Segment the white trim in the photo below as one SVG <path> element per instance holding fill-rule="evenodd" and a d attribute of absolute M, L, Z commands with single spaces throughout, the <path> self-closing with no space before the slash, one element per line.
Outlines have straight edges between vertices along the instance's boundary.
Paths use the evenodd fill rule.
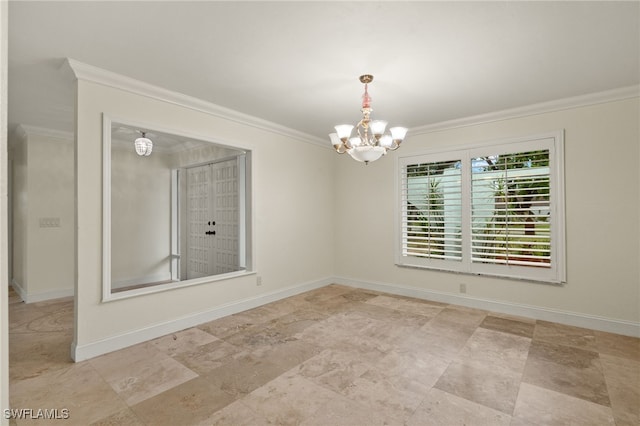
<path fill-rule="evenodd" d="M 203 100 L 166 89 L 71 59 L 67 58 L 61 67 L 69 70 L 76 79 L 92 82 L 115 88 L 188 108 L 252 127 L 289 137 L 326 148 L 331 148 L 325 139 L 293 129 Z M 550 101 L 450 120 L 414 127 L 409 130 L 410 135 L 416 135 L 512 119 L 627 99 L 640 96 L 640 85 L 634 85 L 625 87 Z"/>
<path fill-rule="evenodd" d="M 416 298 L 486 310 L 494 312 L 520 316 L 538 320 L 547 321 L 635 337 L 640 337 L 640 322 L 628 321 L 555 309 L 509 302 L 436 291 L 382 282 L 375 282 L 343 277 L 335 277 L 334 282 L 338 284 Z"/>
<path fill-rule="evenodd" d="M 163 284 L 159 284 L 111 293 L 110 293 L 108 297 L 102 300 L 103 303 L 125 299 L 133 297 L 158 293 L 181 288 L 212 283 L 256 274 L 256 271 L 250 271 L 240 270 L 227 273 L 203 277 L 189 280 L 175 281 Z"/>
<path fill-rule="evenodd" d="M 247 211 L 247 173 L 246 175 L 247 167 L 246 168 L 247 158 L 246 154 L 241 154 L 236 157 L 237 165 L 237 175 L 238 179 L 237 183 L 238 191 L 238 211 L 239 215 L 238 220 L 238 224 L 244 224 L 244 226 L 239 226 L 238 245 L 238 251 L 239 267 L 247 270 L 247 235 L 248 235 L 246 215 Z"/>
<path fill-rule="evenodd" d="M 69 297 L 74 297 L 74 288 L 64 289 L 52 290 L 34 294 L 30 294 L 14 279 L 12 279 L 11 284 L 13 288 L 18 294 L 24 303 L 28 304 L 33 303 L 51 300 Z"/>
<path fill-rule="evenodd" d="M 122 287 L 125 287 L 150 283 L 172 280 L 172 276 L 171 272 L 164 272 L 166 273 L 161 273 L 128 279 L 120 280 L 112 282 L 111 286 L 112 290 L 118 289 Z"/>
<path fill-rule="evenodd" d="M 12 146 L 19 142 L 19 143 L 23 143 L 27 141 L 27 137 L 28 137 L 27 133 L 22 125 L 19 124 L 15 129 L 14 132 L 15 138 L 14 138 L 10 141 Z"/>
<path fill-rule="evenodd" d="M 11 283 L 11 285 L 16 292 L 25 303 L 27 303 L 26 301 L 27 297 L 27 293 L 21 285 L 17 282 L 15 278 L 12 278 Z"/>
<path fill-rule="evenodd" d="M 396 226 L 395 235 L 395 265 L 403 267 L 420 268 L 475 275 L 483 275 L 539 282 L 559 285 L 566 282 L 566 251 L 564 183 L 564 129 L 530 136 L 524 136 L 502 139 L 492 142 L 473 143 L 448 149 L 428 150 L 398 156 L 395 167 L 396 205 L 394 209 Z M 550 166 L 549 175 L 551 182 L 550 198 L 553 211 L 551 217 L 552 224 L 551 231 L 552 250 L 550 268 L 534 268 L 523 266 L 484 264 L 471 260 L 471 197 L 472 174 L 471 159 L 485 153 L 496 154 L 536 150 L 546 147 L 549 151 Z M 462 258 L 458 261 L 410 256 L 403 256 L 403 238 L 402 229 L 405 222 L 401 207 L 403 200 L 402 176 L 406 167 L 410 164 L 426 162 L 455 161 L 461 161 L 461 191 L 462 209 L 461 214 Z"/>
<path fill-rule="evenodd" d="M 381 282 L 366 281 L 343 277 L 330 277 L 300 284 L 254 297 L 233 302 L 208 310 L 150 326 L 146 328 L 124 333 L 80 346 L 73 342 L 71 346 L 71 354 L 75 363 L 114 351 L 220 318 L 270 303 L 308 291 L 320 288 L 334 283 L 354 287 L 451 304 L 469 307 L 553 322 L 636 337 L 640 337 L 640 323 L 534 306 L 446 293 Z"/>
<path fill-rule="evenodd" d="M 64 131 L 23 124 L 19 124 L 16 131 L 22 131 L 25 136 L 32 136 L 32 135 L 68 142 L 74 142 L 74 134 L 71 132 Z"/>
<path fill-rule="evenodd" d="M 9 335 L 8 282 L 12 270 L 11 266 L 10 241 L 11 236 L 8 224 L 11 218 L 10 192 L 11 176 L 11 168 L 7 153 L 10 148 L 8 137 L 8 52 L 8 39 L 9 9 L 8 2 L 2 1 L 0 5 L 0 154 L 0 280 L 2 286 L 0 292 L 0 408 L 3 412 L 12 406 L 9 396 L 10 392 L 9 379 L 9 361 L 10 357 L 9 344 Z M 14 423 L 4 415 L 0 419 L 0 425 L 8 425 Z"/>
<path fill-rule="evenodd" d="M 80 62 L 67 57 L 63 66 L 69 69 L 78 80 L 83 80 L 100 84 L 176 105 L 188 108 L 234 122 L 289 137 L 326 148 L 331 148 L 327 140 L 305 133 L 259 118 L 211 103 L 207 101 L 159 87 L 151 84 Z"/>
<path fill-rule="evenodd" d="M 171 169 L 170 200 L 171 198 L 170 228 L 171 232 L 170 243 L 171 247 L 170 278 L 173 281 L 180 281 L 180 266 L 181 262 L 180 243 L 180 232 L 179 199 L 179 173 L 178 169 Z"/>
<path fill-rule="evenodd" d="M 545 102 L 514 108 L 440 122 L 411 128 L 409 131 L 410 136 L 458 128 L 490 123 L 494 122 L 559 111 L 588 106 L 603 103 L 618 101 L 633 98 L 640 96 L 640 85 L 634 85 L 606 91 L 599 92 Z"/>
<path fill-rule="evenodd" d="M 319 280 L 300 284 L 283 289 L 253 297 L 233 302 L 208 310 L 150 326 L 143 329 L 135 330 L 80 346 L 73 342 L 71 348 L 71 354 L 74 361 L 78 362 L 139 343 L 147 341 L 220 318 L 254 308 L 305 292 L 326 286 L 334 282 L 330 277 Z"/>
<path fill-rule="evenodd" d="M 111 296 L 111 133 L 112 121 L 110 117 L 103 113 L 103 117 L 102 162 L 102 261 L 102 300 L 108 300 Z M 77 157 L 77 146 L 76 148 L 76 159 Z"/>
<path fill-rule="evenodd" d="M 203 284 L 255 273 L 252 269 L 254 264 L 253 260 L 255 243 L 252 231 L 254 216 L 250 211 L 251 225 L 245 223 L 244 243 L 243 247 L 246 260 L 246 269 L 228 273 L 162 284 L 114 293 L 111 292 L 111 145 L 112 134 L 111 130 L 113 123 L 120 123 L 125 125 L 157 130 L 154 126 L 149 126 L 115 118 L 102 112 L 103 125 L 102 188 L 103 211 L 102 232 L 102 303 L 115 300 L 179 288 L 187 286 Z M 238 156 L 230 156 L 201 164 L 210 164 L 242 157 L 245 164 L 244 171 L 248 174 L 243 181 L 245 186 L 241 195 L 246 209 L 250 209 L 253 204 L 253 193 L 251 187 L 253 183 L 250 165 L 251 151 L 222 141 L 204 138 L 199 139 L 234 149 L 243 153 Z M 188 137 L 194 139 L 199 137 L 186 135 L 182 132 L 166 130 L 159 130 L 169 134 Z M 153 279 L 147 282 L 165 281 Z M 171 251 L 172 257 L 177 253 Z"/>

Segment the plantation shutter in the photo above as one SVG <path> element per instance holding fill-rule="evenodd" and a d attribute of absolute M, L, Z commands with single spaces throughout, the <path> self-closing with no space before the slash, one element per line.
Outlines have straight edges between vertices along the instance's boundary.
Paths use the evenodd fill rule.
<path fill-rule="evenodd" d="M 401 248 L 402 256 L 445 261 L 460 261 L 462 257 L 461 231 L 462 217 L 461 160 L 449 160 L 430 162 L 414 162 L 403 165 L 401 169 L 401 233 L 402 237 Z"/>
<path fill-rule="evenodd" d="M 563 133 L 558 132 L 507 140 L 494 144 L 485 143 L 453 150 L 409 155 L 398 158 L 397 178 L 397 234 L 395 263 L 402 266 L 556 283 L 566 282 L 564 206 Z"/>
<path fill-rule="evenodd" d="M 483 156 L 471 159 L 471 259 L 471 263 L 497 264 L 546 268 L 551 267 L 550 194 L 549 150 L 532 151 Z"/>

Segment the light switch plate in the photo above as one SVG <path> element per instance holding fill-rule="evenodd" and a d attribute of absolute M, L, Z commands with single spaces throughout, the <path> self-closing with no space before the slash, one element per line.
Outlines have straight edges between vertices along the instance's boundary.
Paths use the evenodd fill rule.
<path fill-rule="evenodd" d="M 58 217 L 43 217 L 39 219 L 39 227 L 42 228 L 59 228 L 60 226 L 60 218 Z"/>

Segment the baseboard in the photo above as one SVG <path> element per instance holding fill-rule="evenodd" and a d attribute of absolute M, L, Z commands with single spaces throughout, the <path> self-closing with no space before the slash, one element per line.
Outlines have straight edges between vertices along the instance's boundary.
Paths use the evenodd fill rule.
<path fill-rule="evenodd" d="M 26 304 L 68 297 L 72 297 L 74 294 L 74 288 L 66 289 L 61 289 L 42 292 L 33 294 L 29 294 L 14 278 L 11 282 L 13 288 L 17 292 L 20 297 Z"/>
<path fill-rule="evenodd" d="M 11 285 L 12 287 L 24 302 L 26 303 L 27 294 L 23 287 L 21 286 L 19 282 L 18 283 L 14 277 L 11 281 Z"/>
<path fill-rule="evenodd" d="M 635 337 L 640 337 L 640 323 L 553 309 L 529 305 L 520 304 L 441 292 L 387 283 L 365 281 L 343 277 L 334 277 L 334 283 L 344 285 L 411 297 L 458 305 L 501 313 L 554 322 Z"/>
<path fill-rule="evenodd" d="M 533 306 L 479 298 L 416 288 L 387 283 L 366 281 L 342 277 L 332 277 L 300 284 L 283 289 L 234 302 L 180 318 L 125 333 L 95 342 L 79 346 L 74 342 L 71 348 L 72 358 L 78 362 L 172 333 L 220 318 L 254 308 L 308 291 L 323 287 L 335 283 L 357 288 L 361 288 L 394 294 L 452 304 L 548 321 L 635 337 L 640 337 L 640 323 L 619 320 Z"/>
<path fill-rule="evenodd" d="M 333 283 L 332 277 L 304 283 L 283 289 L 234 302 L 211 309 L 140 329 L 131 331 L 95 342 L 79 345 L 74 341 L 71 346 L 71 354 L 74 361 L 78 362 L 169 334 L 192 327 L 226 316 L 254 308 L 311 290 L 323 287 Z"/>

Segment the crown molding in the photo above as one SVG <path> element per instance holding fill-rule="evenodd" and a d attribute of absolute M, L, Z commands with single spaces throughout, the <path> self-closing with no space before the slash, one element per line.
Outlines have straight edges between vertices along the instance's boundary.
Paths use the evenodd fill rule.
<path fill-rule="evenodd" d="M 410 135 L 416 135 L 470 126 L 547 113 L 604 103 L 624 100 L 640 96 L 640 85 L 634 85 L 606 91 L 566 98 L 509 109 L 473 116 L 445 121 L 412 128 L 410 130 Z"/>
<path fill-rule="evenodd" d="M 22 137 L 37 136 L 44 137 L 48 139 L 53 139 L 66 142 L 74 140 L 74 134 L 71 132 L 40 127 L 29 125 L 21 124 L 16 127 L 16 133 Z"/>
<path fill-rule="evenodd" d="M 20 125 L 17 125 L 13 133 L 15 136 L 15 138 L 11 138 L 10 141 L 12 144 L 25 142 L 27 139 L 27 133 L 22 124 L 18 124 Z"/>
<path fill-rule="evenodd" d="M 74 60 L 67 57 L 62 66 L 77 79 L 96 83 L 188 108 L 234 122 L 289 137 L 326 148 L 331 148 L 324 139 L 302 132 L 194 97 L 176 92 Z M 634 85 L 611 90 L 561 99 L 456 119 L 410 128 L 410 135 L 416 135 L 512 119 L 604 103 L 628 99 L 640 96 L 640 85 Z"/>
<path fill-rule="evenodd" d="M 67 57 L 62 66 L 72 73 L 77 80 L 82 80 L 100 84 L 176 105 L 188 108 L 234 122 L 292 138 L 305 142 L 324 147 L 329 147 L 328 143 L 323 139 L 262 119 L 211 103 L 207 101 L 159 87 L 151 84 L 80 62 Z"/>

